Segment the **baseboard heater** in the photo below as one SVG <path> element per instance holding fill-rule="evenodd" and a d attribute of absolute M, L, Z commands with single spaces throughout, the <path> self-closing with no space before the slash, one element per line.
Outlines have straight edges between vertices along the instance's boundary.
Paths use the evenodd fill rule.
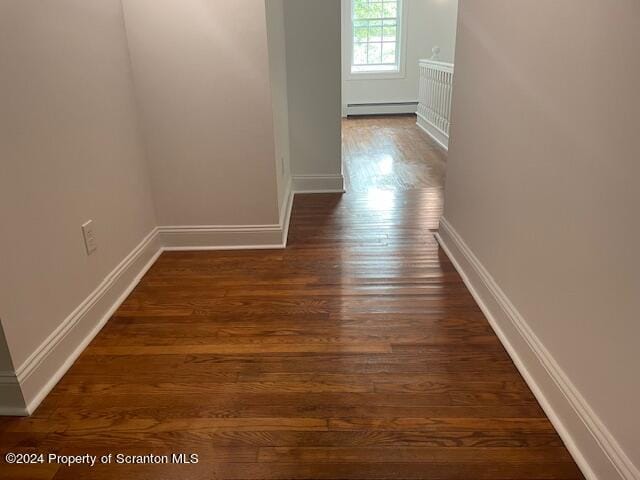
<path fill-rule="evenodd" d="M 349 104 L 346 105 L 346 111 L 344 112 L 344 116 L 367 115 L 403 114 L 409 114 L 416 113 L 418 104 L 416 100 L 415 102 L 400 102 L 378 103 L 371 103 Z"/>

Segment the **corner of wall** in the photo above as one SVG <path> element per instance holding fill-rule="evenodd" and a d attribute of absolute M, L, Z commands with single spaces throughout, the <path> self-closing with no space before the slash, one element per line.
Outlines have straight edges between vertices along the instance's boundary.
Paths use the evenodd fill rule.
<path fill-rule="evenodd" d="M 344 186 L 342 175 L 340 134 L 342 113 L 341 96 L 341 5 L 340 1 L 289 0 L 284 3 L 288 107 L 290 127 L 290 144 L 291 168 L 293 175 L 293 189 L 297 192 L 343 192 Z M 332 39 L 329 43 L 315 41 L 319 36 Z M 314 62 L 308 63 L 308 57 L 314 58 Z"/>
<path fill-rule="evenodd" d="M 26 405 L 19 382 L 16 375 L 8 345 L 5 337 L 1 318 L 0 321 L 0 416 L 23 416 L 28 414 Z"/>

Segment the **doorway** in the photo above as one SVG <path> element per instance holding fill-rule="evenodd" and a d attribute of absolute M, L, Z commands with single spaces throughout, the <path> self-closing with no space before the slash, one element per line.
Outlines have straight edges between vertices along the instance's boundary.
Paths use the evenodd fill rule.
<path fill-rule="evenodd" d="M 438 70 L 453 71 L 453 55 L 455 44 L 457 9 L 457 0 L 341 0 L 342 16 L 342 150 L 346 192 L 429 190 L 441 208 L 444 182 L 449 131 L 451 76 Z"/>

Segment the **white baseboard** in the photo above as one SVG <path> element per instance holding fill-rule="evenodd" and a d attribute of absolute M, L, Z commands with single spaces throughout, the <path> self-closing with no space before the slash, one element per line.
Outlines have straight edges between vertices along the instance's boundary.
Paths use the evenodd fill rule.
<path fill-rule="evenodd" d="M 278 224 L 262 225 L 242 225 L 234 226 L 224 225 L 170 226 L 162 226 L 158 227 L 161 243 L 164 251 L 218 250 L 271 249 L 280 249 L 286 247 L 286 242 L 294 193 L 293 194 L 290 181 L 286 189 L 284 207 L 281 212 Z"/>
<path fill-rule="evenodd" d="M 449 141 L 449 136 L 444 132 L 434 125 L 427 119 L 419 113 L 417 113 L 417 126 L 430 136 L 436 143 L 446 151 L 448 151 Z"/>
<path fill-rule="evenodd" d="M 279 223 L 282 227 L 282 243 L 283 247 L 286 247 L 288 242 L 288 234 L 293 204 L 295 193 L 293 190 L 293 179 L 290 177 L 288 180 L 285 192 L 284 208 L 281 209 L 281 214 Z"/>
<path fill-rule="evenodd" d="M 26 405 L 23 415 L 30 415 L 49 392 L 62 377 L 73 363 L 132 290 L 161 253 L 157 230 L 153 229 L 142 241 L 60 325 L 23 364 L 16 369 L 16 374 Z"/>
<path fill-rule="evenodd" d="M 395 102 L 377 103 L 355 104 L 348 104 L 344 110 L 345 116 L 370 115 L 381 115 L 404 114 L 413 114 L 417 112 L 418 101 L 412 101 L 410 102 Z"/>
<path fill-rule="evenodd" d="M 215 226 L 169 226 L 157 227 L 163 244 L 166 251 L 212 250 L 271 249 L 283 248 L 283 228 L 277 224 L 271 225 Z"/>
<path fill-rule="evenodd" d="M 588 480 L 640 480 L 640 474 L 638 470 L 560 367 L 482 264 L 447 220 L 442 218 L 437 240 L 447 254 L 508 352 L 512 359 Z"/>
<path fill-rule="evenodd" d="M 342 174 L 335 174 L 333 175 L 294 175 L 292 180 L 293 184 L 292 188 L 295 193 L 344 193 L 344 178 Z"/>

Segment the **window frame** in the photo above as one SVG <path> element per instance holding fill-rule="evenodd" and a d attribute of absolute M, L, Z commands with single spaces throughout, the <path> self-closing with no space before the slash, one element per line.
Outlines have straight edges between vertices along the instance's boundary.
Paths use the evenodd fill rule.
<path fill-rule="evenodd" d="M 398 28 L 396 53 L 398 58 L 396 64 L 398 69 L 390 70 L 375 70 L 353 71 L 354 50 L 353 25 L 353 0 L 342 0 L 343 13 L 343 33 L 344 37 L 348 42 L 348 54 L 345 60 L 345 80 L 352 80 L 396 79 L 405 78 L 406 52 L 407 18 L 408 2 L 405 0 L 398 0 L 399 13 L 398 17 L 397 28 Z"/>

